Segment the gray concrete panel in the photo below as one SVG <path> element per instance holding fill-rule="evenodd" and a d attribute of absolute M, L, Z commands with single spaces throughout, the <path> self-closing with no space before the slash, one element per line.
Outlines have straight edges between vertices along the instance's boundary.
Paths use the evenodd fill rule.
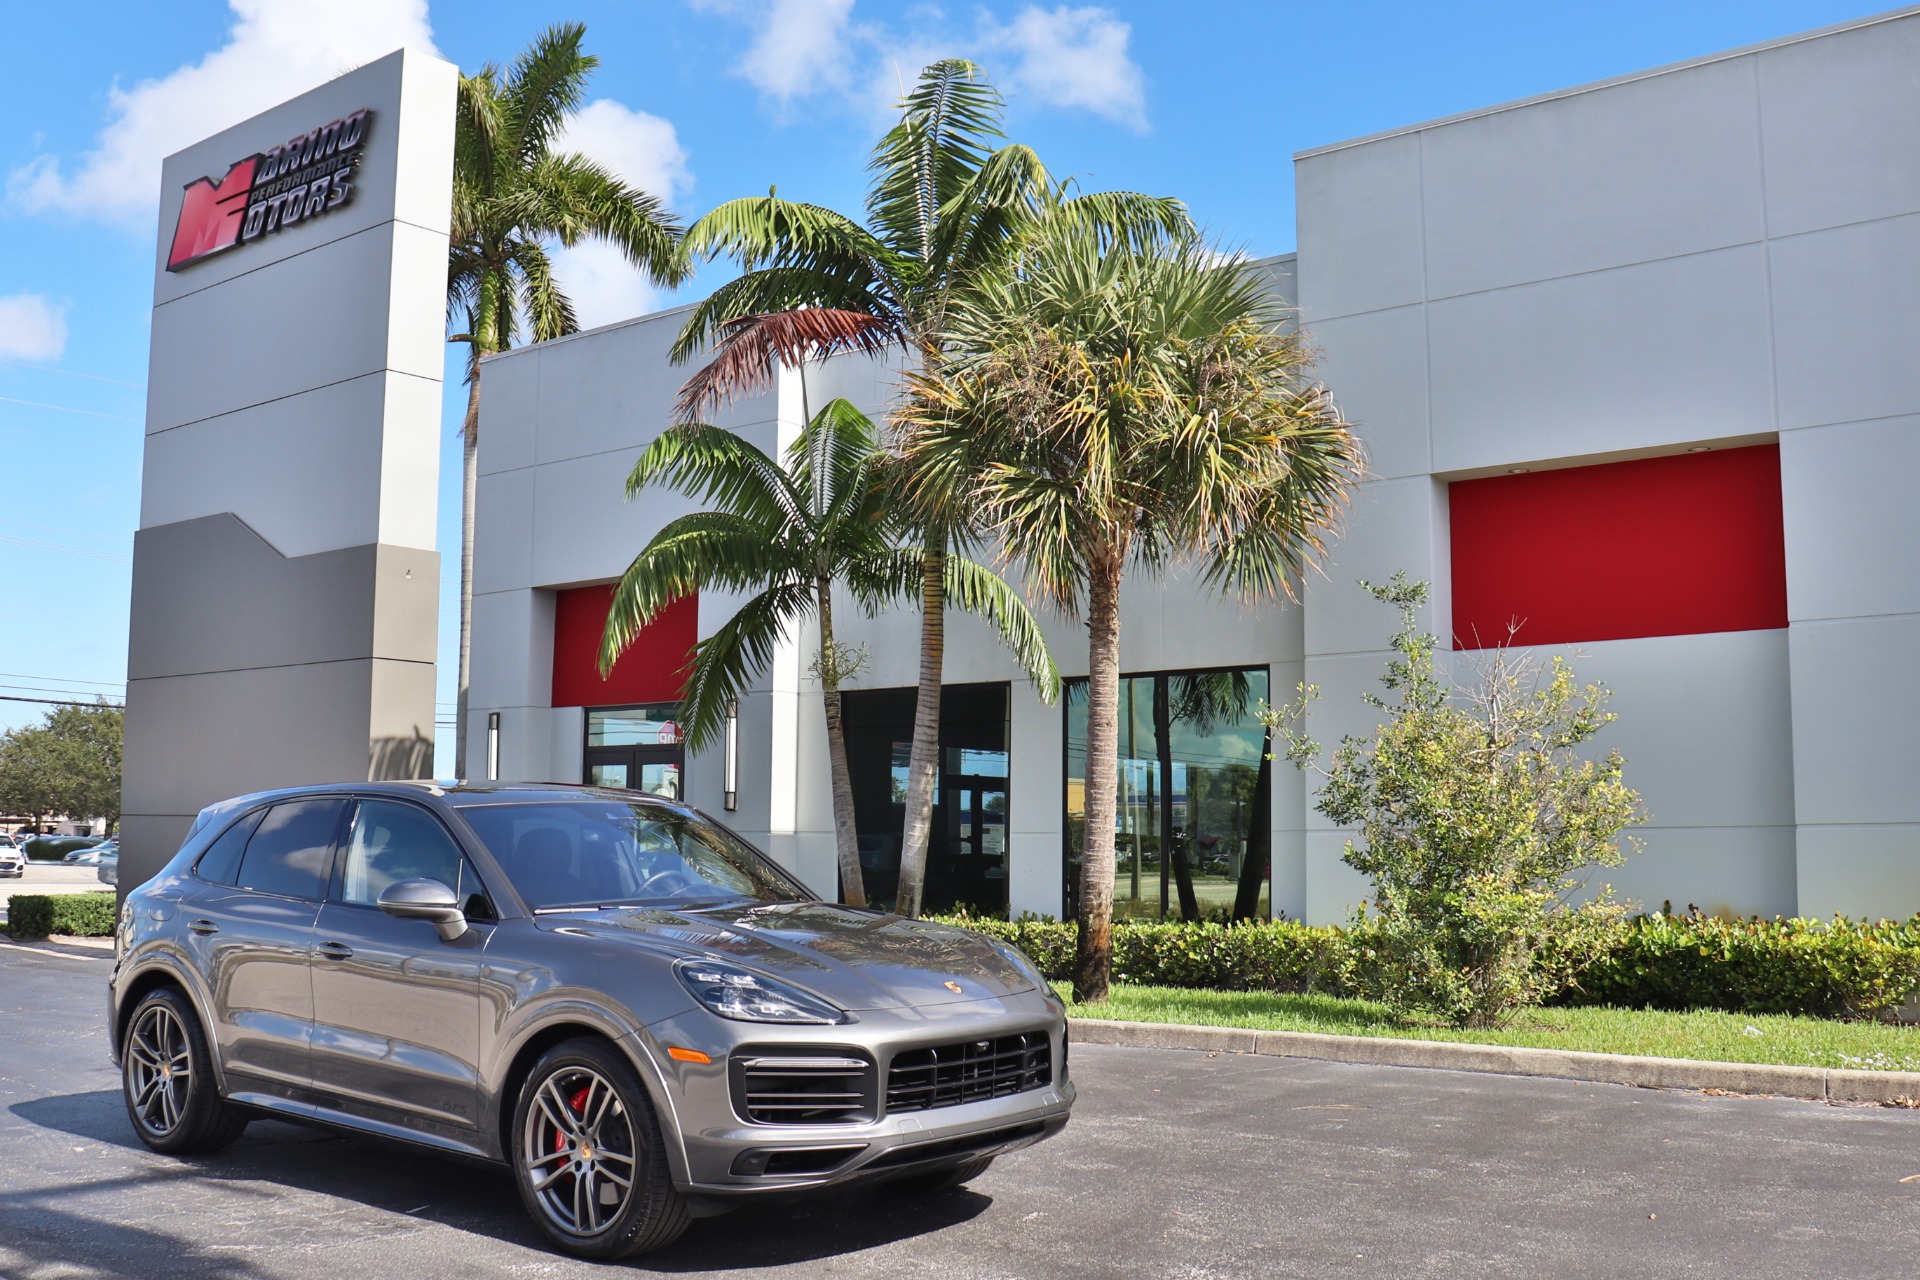
<path fill-rule="evenodd" d="M 1779 236 L 1920 210 L 1920 101 L 1920 18 L 1908 17 L 1772 49 L 1758 56 L 1770 232 Z"/>
<path fill-rule="evenodd" d="M 1434 469 L 1442 473 L 1774 430 L 1766 271 L 1762 248 L 1752 245 L 1432 303 L 1430 325 Z"/>
<path fill-rule="evenodd" d="M 1311 327 L 1326 318 L 1421 302 L 1425 297 L 1419 137 L 1410 135 L 1377 144 L 1319 154 L 1296 163 L 1298 241 L 1304 250 L 1297 264 L 1299 303 L 1304 323 Z"/>
<path fill-rule="evenodd" d="M 1308 332 L 1311 343 L 1322 354 L 1314 375 L 1331 389 L 1364 447 L 1368 476 L 1378 479 L 1423 475 L 1433 471 L 1428 412 L 1426 307 L 1413 306 L 1321 321 Z"/>
<path fill-rule="evenodd" d="M 1920 214 L 1779 239 L 1770 245 L 1781 428 L 1820 425 L 1910 414 L 1920 411 L 1920 309 Z"/>
<path fill-rule="evenodd" d="M 432 663 L 437 632 L 438 553 L 419 549 L 367 546 L 292 558 L 283 557 L 231 513 L 138 531 L 128 671 L 131 680 L 375 656 Z"/>
<path fill-rule="evenodd" d="M 1760 154 L 1752 61 L 1738 59 L 1556 99 L 1422 132 L 1428 297 L 1439 298 L 1757 241 L 1762 238 Z"/>
<path fill-rule="evenodd" d="M 270 402 L 390 368 L 396 341 L 388 325 L 391 270 L 403 232 L 387 221 L 325 247 L 240 276 L 218 288 L 201 290 L 155 309 L 146 428 L 150 434 Z M 437 359 L 429 368 L 405 371 L 438 380 L 443 368 Z M 180 376 L 184 371 L 209 369 L 216 360 L 222 376 Z M 284 342 L 261 343 L 278 332 L 286 334 Z M 254 358 L 236 358 L 241 352 L 255 352 Z M 244 245 L 229 256 L 244 254 Z"/>
<path fill-rule="evenodd" d="M 1792 682 L 1795 806 L 1797 822 L 1814 826 L 1920 823 L 1920 787 L 1915 786 L 1915 766 L 1920 760 L 1920 686 L 1908 676 L 1920 651 L 1920 614 L 1889 617 L 1793 623 L 1789 629 Z M 1901 915 L 1920 911 L 1920 900 L 1888 903 L 1875 911 Z"/>
<path fill-rule="evenodd" d="M 1796 621 L 1893 613 L 1920 613 L 1920 576 L 1912 568 L 1920 559 L 1920 502 L 1915 501 L 1915 483 L 1920 474 L 1920 417 L 1901 417 L 1862 423 L 1782 432 L 1780 440 L 1789 617 Z"/>

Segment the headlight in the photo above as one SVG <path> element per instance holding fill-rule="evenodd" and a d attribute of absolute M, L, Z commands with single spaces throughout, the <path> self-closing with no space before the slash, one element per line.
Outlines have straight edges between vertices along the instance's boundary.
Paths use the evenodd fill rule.
<path fill-rule="evenodd" d="M 701 1005 L 718 1016 L 738 1021 L 801 1024 L 836 1024 L 847 1020 L 843 1011 L 792 986 L 730 963 L 700 960 L 680 960 L 674 966 L 675 975 Z"/>
<path fill-rule="evenodd" d="M 1009 943 L 990 938 L 988 942 L 1038 988 L 1045 992 L 1051 993 L 1051 988 L 1047 981 L 1027 956 L 1018 948 Z"/>

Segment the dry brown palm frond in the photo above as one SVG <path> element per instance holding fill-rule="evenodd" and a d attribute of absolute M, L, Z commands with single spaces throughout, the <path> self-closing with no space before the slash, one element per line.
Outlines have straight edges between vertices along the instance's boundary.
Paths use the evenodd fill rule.
<path fill-rule="evenodd" d="M 821 307 L 810 307 L 780 312 L 745 315 L 726 321 L 713 358 L 684 383 L 675 406 L 676 417 L 685 422 L 703 420 L 725 401 L 771 387 L 776 362 L 797 366 L 806 361 L 852 350 L 875 356 L 894 346 L 904 346 L 904 337 L 895 321 L 858 311 Z"/>

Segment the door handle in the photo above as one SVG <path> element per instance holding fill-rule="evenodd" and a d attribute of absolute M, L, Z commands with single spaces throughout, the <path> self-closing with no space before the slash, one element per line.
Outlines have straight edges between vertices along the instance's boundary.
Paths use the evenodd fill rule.
<path fill-rule="evenodd" d="M 202 918 L 191 921 L 188 926 L 192 932 L 202 935 L 209 935 L 219 932 L 219 926 L 209 919 Z"/>
<path fill-rule="evenodd" d="M 332 960 L 343 960 L 352 958 L 353 952 L 349 946 L 336 941 L 330 941 L 319 944 L 317 950 L 325 958 Z"/>

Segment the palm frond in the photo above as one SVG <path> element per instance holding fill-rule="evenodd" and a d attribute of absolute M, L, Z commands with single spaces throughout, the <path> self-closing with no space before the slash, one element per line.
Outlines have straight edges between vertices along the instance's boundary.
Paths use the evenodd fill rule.
<path fill-rule="evenodd" d="M 581 51 L 586 26 L 578 22 L 553 25 L 536 38 L 516 61 L 503 91 L 505 113 L 512 129 L 513 156 L 511 161 L 521 168 L 530 167 L 544 157 L 570 117 L 586 104 L 586 82 L 598 64 L 598 58 Z"/>
<path fill-rule="evenodd" d="M 1035 684 L 1041 699 L 1052 706 L 1060 691 L 1060 676 L 1039 624 L 1021 595 L 990 568 L 966 557 L 949 554 L 945 559 L 945 590 L 948 603 L 981 616 L 993 627 Z"/>
<path fill-rule="evenodd" d="M 868 201 L 869 219 L 895 252 L 931 262 L 941 212 L 974 175 L 999 137 L 1002 100 L 973 62 L 948 58 L 923 69 L 913 91 L 901 102 L 902 120 L 877 143 L 868 165 L 873 178 Z"/>
<path fill-rule="evenodd" d="M 672 426 L 654 439 L 636 462 L 627 481 L 626 492 L 629 499 L 655 483 L 671 486 L 713 508 L 730 512 L 770 530 L 807 523 L 807 502 L 778 464 L 742 437 L 711 425 L 696 423 Z"/>
<path fill-rule="evenodd" d="M 796 632 L 815 607 L 811 583 L 783 583 L 771 587 L 747 601 L 711 635 L 698 643 L 678 712 L 689 751 L 696 752 L 707 746 L 724 727 L 727 707 L 749 689 L 754 680 L 769 670 L 780 641 Z"/>
<path fill-rule="evenodd" d="M 554 280 L 551 262 L 542 246 L 531 240 L 517 239 L 508 247 L 508 257 L 519 270 L 520 280 L 519 306 L 526 319 L 534 341 L 545 341 L 577 331 L 577 320 L 571 301 Z"/>
<path fill-rule="evenodd" d="M 845 351 L 878 356 L 894 346 L 905 346 L 897 322 L 865 312 L 828 307 L 810 306 L 781 312 L 744 315 L 725 321 L 712 357 L 682 387 L 675 404 L 675 418 L 685 422 L 708 417 L 725 402 L 771 388 L 777 365 L 795 367 Z"/>

